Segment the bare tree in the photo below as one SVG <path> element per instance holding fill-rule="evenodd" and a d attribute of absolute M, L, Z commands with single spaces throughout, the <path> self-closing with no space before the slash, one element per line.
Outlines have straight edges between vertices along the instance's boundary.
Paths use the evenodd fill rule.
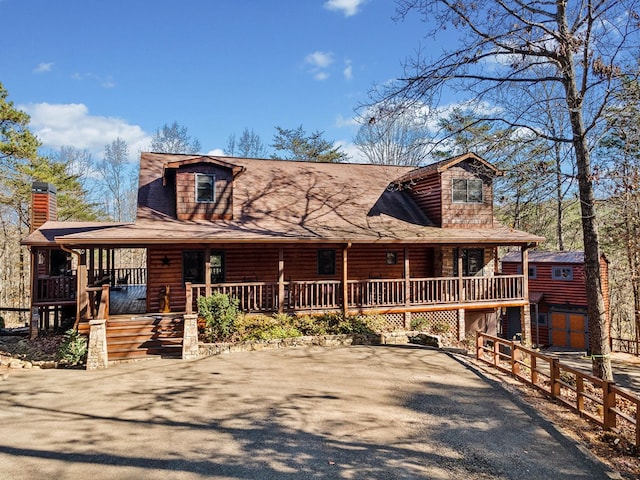
<path fill-rule="evenodd" d="M 366 111 L 364 117 L 360 119 L 361 125 L 354 139 L 354 143 L 362 153 L 366 156 L 370 163 L 386 165 L 403 165 L 416 166 L 425 162 L 429 155 L 431 146 L 429 130 L 425 127 L 419 111 L 409 110 L 403 110 L 394 115 L 381 115 L 381 110 L 395 110 L 395 108 L 384 105 L 376 105 Z"/>
<path fill-rule="evenodd" d="M 249 158 L 263 158 L 267 156 L 267 148 L 261 139 L 259 135 L 245 127 L 239 139 L 236 139 L 236 135 L 232 134 L 229 136 L 225 153 L 230 156 L 235 156 Z"/>
<path fill-rule="evenodd" d="M 620 85 L 620 77 L 638 52 L 639 30 L 637 0 L 532 0 L 489 0 L 485 2 L 465 2 L 450 0 L 398 0 L 398 11 L 401 18 L 415 11 L 433 26 L 429 34 L 435 36 L 450 27 L 461 34 L 454 48 L 443 52 L 437 59 L 425 59 L 420 53 L 407 65 L 404 78 L 377 97 L 384 100 L 395 99 L 398 104 L 425 103 L 431 106 L 437 105 L 444 94 L 459 92 L 499 106 L 486 120 L 504 123 L 510 127 L 524 129 L 551 141 L 571 144 L 575 158 L 581 211 L 588 301 L 589 332 L 593 374 L 605 379 L 612 379 L 609 342 L 599 263 L 600 251 L 594 189 L 594 180 L 590 148 L 595 144 L 604 120 L 605 108 Z M 515 93 L 514 86 L 536 86 L 544 83 L 558 85 L 561 93 L 558 97 L 558 113 L 569 126 L 569 137 L 535 127 L 531 115 L 535 99 L 526 102 Z"/>
<path fill-rule="evenodd" d="M 161 128 L 157 129 L 152 138 L 151 149 L 153 152 L 164 153 L 177 153 L 192 154 L 199 153 L 201 149 L 200 143 L 197 139 L 193 138 L 189 135 L 186 127 L 179 125 L 175 120 L 171 125 L 165 124 Z"/>
<path fill-rule="evenodd" d="M 106 212 L 110 215 L 113 220 L 120 222 L 134 220 L 131 216 L 127 214 L 127 191 L 130 187 L 129 181 L 130 175 L 128 171 L 129 162 L 128 153 L 128 147 L 126 141 L 120 138 L 118 138 L 111 143 L 106 145 L 103 160 L 99 162 L 96 167 L 104 186 L 103 197 Z"/>

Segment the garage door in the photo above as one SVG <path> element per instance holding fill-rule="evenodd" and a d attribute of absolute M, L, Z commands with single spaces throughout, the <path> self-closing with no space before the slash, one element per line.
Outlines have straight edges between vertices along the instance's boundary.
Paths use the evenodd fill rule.
<path fill-rule="evenodd" d="M 551 343 L 553 346 L 564 347 L 575 349 L 586 349 L 588 344 L 587 338 L 587 319 L 586 315 L 567 312 L 551 312 Z"/>

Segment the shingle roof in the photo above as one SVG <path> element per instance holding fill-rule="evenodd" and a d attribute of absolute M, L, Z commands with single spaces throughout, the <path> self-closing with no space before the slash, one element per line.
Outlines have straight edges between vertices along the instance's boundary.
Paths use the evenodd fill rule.
<path fill-rule="evenodd" d="M 543 252 L 541 251 L 530 251 L 528 254 L 528 259 L 529 263 L 547 263 L 570 264 L 579 264 L 584 263 L 584 252 L 580 251 Z M 501 260 L 502 262 L 521 263 L 521 253 L 513 251 L 515 252 L 508 252 Z"/>
<path fill-rule="evenodd" d="M 474 243 L 516 245 L 541 242 L 543 238 L 496 224 L 494 228 L 441 228 L 434 226 L 406 192 L 391 188 L 392 182 L 415 168 L 410 167 L 363 164 L 343 164 L 151 153 L 142 153 L 141 158 L 137 219 L 135 223 L 64 235 L 64 243 L 79 245 L 115 244 L 140 245 L 155 243 L 228 242 L 283 242 L 302 241 L 325 242 L 352 242 Z M 172 185 L 162 186 L 165 165 L 180 162 L 194 163 L 199 158 L 223 162 L 243 172 L 235 178 L 233 189 L 233 220 L 180 221 L 175 218 L 175 191 Z M 61 241 L 63 235 L 54 235 Z"/>

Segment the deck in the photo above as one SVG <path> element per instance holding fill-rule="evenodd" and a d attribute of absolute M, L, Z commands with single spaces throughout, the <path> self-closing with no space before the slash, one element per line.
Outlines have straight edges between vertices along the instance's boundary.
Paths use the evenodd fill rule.
<path fill-rule="evenodd" d="M 127 285 L 129 286 L 118 287 L 110 289 L 109 296 L 110 303 L 109 308 L 110 315 L 135 314 L 139 314 L 146 313 L 146 285 Z"/>

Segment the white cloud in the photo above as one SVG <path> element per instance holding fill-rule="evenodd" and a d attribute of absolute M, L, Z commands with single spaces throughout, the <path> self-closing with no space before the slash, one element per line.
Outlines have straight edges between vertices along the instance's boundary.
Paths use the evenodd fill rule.
<path fill-rule="evenodd" d="M 135 161 L 139 151 L 148 150 L 152 138 L 139 126 L 130 124 L 121 118 L 90 115 L 88 107 L 83 104 L 60 104 L 38 103 L 25 105 L 18 107 L 30 114 L 31 120 L 29 127 L 38 137 L 45 148 L 57 149 L 63 146 L 71 146 L 81 149 L 88 149 L 95 158 L 102 158 L 105 146 L 117 138 L 121 138 L 127 142 L 131 161 Z"/>
<path fill-rule="evenodd" d="M 350 60 L 346 60 L 345 63 L 345 67 L 343 71 L 343 76 L 344 74 L 345 79 L 350 80 L 353 78 L 352 64 Z"/>
<path fill-rule="evenodd" d="M 206 155 L 217 156 L 227 156 L 223 149 L 216 148 L 207 152 Z"/>
<path fill-rule="evenodd" d="M 116 84 L 111 75 L 104 77 L 98 75 L 90 72 L 86 73 L 75 72 L 71 76 L 72 80 L 83 81 L 88 80 L 97 82 L 104 88 L 115 88 Z"/>
<path fill-rule="evenodd" d="M 349 163 L 369 163 L 368 159 L 358 147 L 354 143 L 344 140 L 341 140 L 334 142 L 334 146 L 340 147 L 341 150 L 349 155 Z"/>
<path fill-rule="evenodd" d="M 35 73 L 42 73 L 51 71 L 52 68 L 54 64 L 54 62 L 42 62 L 37 65 L 37 67 L 32 71 Z"/>
<path fill-rule="evenodd" d="M 309 65 L 313 68 L 319 68 L 324 69 L 329 67 L 333 62 L 333 52 L 325 52 L 317 51 L 310 54 L 305 57 L 305 63 Z"/>
<path fill-rule="evenodd" d="M 330 10 L 342 12 L 346 17 L 352 16 L 358 13 L 359 8 L 364 4 L 366 0 L 327 0 L 324 4 L 324 8 Z"/>
<path fill-rule="evenodd" d="M 312 74 L 314 79 L 321 81 L 325 80 L 331 75 L 327 70 L 332 64 L 334 60 L 332 52 L 326 52 L 316 51 L 306 56 L 304 62 L 307 67 L 307 70 Z"/>

